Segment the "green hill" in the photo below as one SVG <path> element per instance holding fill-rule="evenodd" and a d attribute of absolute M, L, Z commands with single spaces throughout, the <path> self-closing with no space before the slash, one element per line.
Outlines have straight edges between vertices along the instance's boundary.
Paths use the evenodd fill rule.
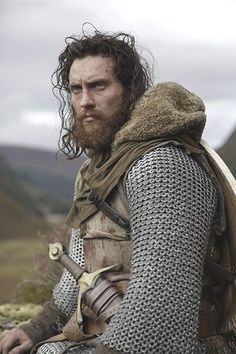
<path fill-rule="evenodd" d="M 85 158 L 79 158 L 72 160 L 68 160 L 60 153 L 57 157 L 54 152 L 21 147 L 9 146 L 0 146 L 0 152 L 21 182 L 36 201 L 35 205 L 40 204 L 39 209 L 46 213 L 63 213 L 67 212 L 73 198 L 75 176 Z"/>
<path fill-rule="evenodd" d="M 1 199 L 0 208 L 0 240 L 6 239 L 25 238 L 32 238 L 36 239 L 37 235 L 39 231 L 43 232 L 49 228 L 48 224 L 38 215 L 28 208 L 19 202 L 15 200 L 2 191 L 0 191 L 0 201 Z"/>
<path fill-rule="evenodd" d="M 3 158 L 0 155 L 0 228 L 0 239 L 5 239 L 23 237 L 32 237 L 32 234 L 36 236 L 39 230 L 43 231 L 48 229 L 48 225 L 43 219 L 40 211 L 34 204 L 33 200 L 30 195 L 28 195 L 25 189 L 18 180 L 14 173 Z"/>

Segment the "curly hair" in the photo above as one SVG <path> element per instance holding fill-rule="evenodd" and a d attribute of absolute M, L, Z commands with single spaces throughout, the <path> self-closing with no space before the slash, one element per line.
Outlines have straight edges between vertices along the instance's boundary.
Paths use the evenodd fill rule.
<path fill-rule="evenodd" d="M 61 119 L 61 126 L 60 135 L 58 143 L 59 149 L 70 159 L 77 157 L 82 153 L 82 149 L 76 145 L 73 133 L 74 115 L 73 108 L 70 103 L 69 76 L 70 67 L 75 59 L 82 58 L 90 55 L 94 56 L 99 55 L 113 59 L 114 65 L 113 69 L 115 77 L 123 86 L 125 92 L 127 112 L 127 120 L 135 103 L 152 84 L 152 77 L 150 68 L 147 62 L 137 51 L 135 47 L 135 39 L 132 35 L 124 33 L 102 33 L 95 29 L 94 33 L 89 35 L 84 32 L 79 36 L 71 36 L 66 38 L 66 47 L 59 56 L 59 64 L 52 76 L 53 93 L 59 101 L 59 115 Z"/>

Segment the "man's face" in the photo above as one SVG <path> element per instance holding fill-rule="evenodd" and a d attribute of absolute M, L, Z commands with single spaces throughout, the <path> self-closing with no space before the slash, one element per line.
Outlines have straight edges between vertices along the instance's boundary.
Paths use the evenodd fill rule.
<path fill-rule="evenodd" d="M 71 94 L 71 101 L 74 111 L 74 124 L 73 131 L 77 145 L 87 148 L 92 148 L 99 150 L 109 147 L 114 138 L 115 133 L 127 119 L 123 113 L 124 110 L 123 103 L 124 90 L 122 84 L 115 79 L 113 71 L 113 61 L 110 57 L 94 56 L 88 56 L 81 59 L 75 59 L 71 66 L 69 74 L 69 86 Z"/>

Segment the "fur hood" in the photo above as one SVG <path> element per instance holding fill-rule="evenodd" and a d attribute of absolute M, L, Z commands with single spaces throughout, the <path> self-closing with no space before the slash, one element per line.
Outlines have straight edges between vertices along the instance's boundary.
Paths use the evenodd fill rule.
<path fill-rule="evenodd" d="M 206 119 L 205 113 L 205 107 L 203 101 L 197 96 L 175 82 L 163 82 L 147 90 L 141 98 L 137 102 L 131 114 L 130 118 L 117 133 L 114 140 L 114 148 L 118 147 L 120 144 L 133 141 L 141 142 L 150 140 L 161 137 L 181 135 L 186 135 L 193 139 L 197 143 L 199 142 L 204 128 Z"/>

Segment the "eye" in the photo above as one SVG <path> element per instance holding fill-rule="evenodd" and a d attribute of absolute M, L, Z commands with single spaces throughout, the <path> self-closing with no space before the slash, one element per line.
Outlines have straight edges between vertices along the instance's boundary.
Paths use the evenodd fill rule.
<path fill-rule="evenodd" d="M 80 85 L 74 85 L 70 87 L 70 92 L 74 94 L 79 94 L 80 93 L 82 89 Z"/>
<path fill-rule="evenodd" d="M 94 83 L 93 86 L 95 89 L 101 90 L 105 88 L 106 87 L 106 83 L 103 81 L 98 81 Z"/>

